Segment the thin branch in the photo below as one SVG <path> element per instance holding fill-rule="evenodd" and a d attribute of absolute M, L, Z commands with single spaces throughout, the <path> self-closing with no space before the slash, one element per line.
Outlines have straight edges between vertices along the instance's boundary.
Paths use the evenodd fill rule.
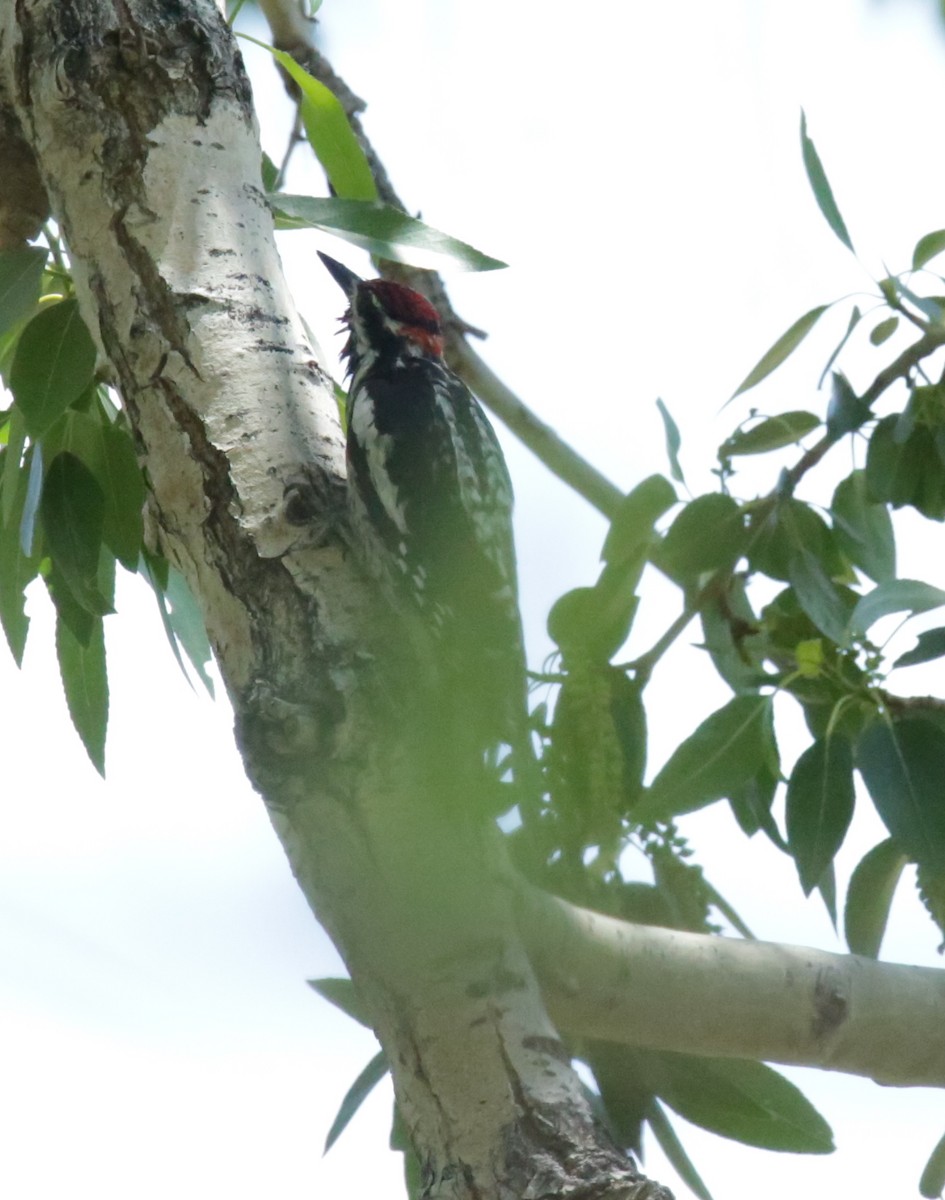
<path fill-rule="evenodd" d="M 945 344 L 945 329 L 939 328 L 929 330 L 917 341 L 903 351 L 889 366 L 879 373 L 861 398 L 862 403 L 871 406 L 897 379 L 905 377 L 926 357 Z"/>
<path fill-rule="evenodd" d="M 729 569 L 716 570 L 695 595 L 688 599 L 682 611 L 649 650 L 627 665 L 626 669 L 634 671 L 636 679 L 645 683 L 649 678 L 656 664 L 701 611 L 706 600 L 714 594 L 721 594 L 725 583 L 731 573 Z"/>
<path fill-rule="evenodd" d="M 302 135 L 301 109 L 297 103 L 292 127 L 284 154 L 278 169 L 275 182 L 275 190 L 280 191 L 284 186 L 287 173 L 291 158 L 296 148 L 304 139 Z"/>
<path fill-rule="evenodd" d="M 623 493 L 568 445 L 548 426 L 539 419 L 501 380 L 461 336 L 448 336 L 448 356 L 451 366 L 470 388 L 535 455 L 546 467 L 607 517 L 612 518 L 623 497 Z"/>
<path fill-rule="evenodd" d="M 945 329 L 930 329 L 919 339 L 906 349 L 887 367 L 878 373 L 873 382 L 859 399 L 865 410 L 870 408 L 890 386 L 913 371 L 925 357 L 945 345 Z M 827 432 L 810 450 L 805 452 L 795 465 L 784 473 L 776 490 L 778 494 L 790 494 L 805 474 L 820 462 L 829 450 L 844 435 Z"/>

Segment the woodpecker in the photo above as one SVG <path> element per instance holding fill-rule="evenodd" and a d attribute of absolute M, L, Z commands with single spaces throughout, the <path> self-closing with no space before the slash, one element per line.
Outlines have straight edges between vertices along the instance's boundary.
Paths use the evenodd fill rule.
<path fill-rule="evenodd" d="M 408 287 L 381 279 L 363 280 L 337 261 L 321 253 L 320 258 L 347 296 L 349 307 L 342 319 L 349 333 L 343 352 L 350 380 L 347 411 L 347 461 L 349 517 L 355 551 L 395 608 L 420 613 L 432 645 L 446 705 L 458 703 L 478 753 L 485 759 L 505 743 L 515 754 L 526 753 L 526 675 L 511 518 L 513 497 L 509 474 L 496 435 L 476 399 L 443 360 L 444 341 L 439 314 L 426 298 Z"/>

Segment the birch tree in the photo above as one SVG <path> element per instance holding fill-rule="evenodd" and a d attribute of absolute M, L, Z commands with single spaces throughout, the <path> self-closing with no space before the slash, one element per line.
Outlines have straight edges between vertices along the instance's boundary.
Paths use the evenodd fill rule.
<path fill-rule="evenodd" d="M 409 265 L 417 243 L 489 265 L 484 256 L 407 218 L 359 126 L 354 98 L 316 51 L 309 26 L 289 4 L 264 4 L 309 137 L 333 185 L 329 200 L 285 196 L 259 149 L 248 81 L 230 27 L 211 0 L 19 0 L 0 11 L 0 369 L 9 392 L 0 480 L 0 620 L 18 662 L 28 634 L 22 592 L 38 578 L 57 609 L 57 647 L 72 718 L 95 765 L 104 769 L 104 618 L 112 610 L 115 567 L 142 572 L 161 596 L 193 597 L 234 709 L 237 746 L 306 899 L 339 948 L 352 978 L 321 989 L 375 1029 L 394 1080 L 409 1189 L 417 1196 L 667 1197 L 631 1157 L 646 1122 L 697 1194 L 708 1194 L 673 1132 L 666 1106 L 716 1131 L 774 1149 L 824 1152 L 832 1145 L 826 1121 L 766 1062 L 818 1065 L 904 1086 L 945 1082 L 945 975 L 877 961 L 891 895 L 907 862 L 918 864 L 922 902 L 941 926 L 945 839 L 937 788 L 945 767 L 944 702 L 891 691 L 888 671 L 945 653 L 941 629 L 923 634 L 907 662 L 887 663 L 868 633 L 883 614 L 929 612 L 945 599 L 930 583 L 897 578 L 890 508 L 909 506 L 935 522 L 944 519 L 941 387 L 928 362 L 945 341 L 941 298 L 915 278 L 945 247 L 941 230 L 920 240 L 909 272 L 877 281 L 880 319 L 852 308 L 844 341 L 866 333 L 878 348 L 899 324 L 915 327 L 914 339 L 856 393 L 835 360 L 829 412 L 794 411 L 741 423 L 718 449 L 719 491 L 682 502 L 677 426 L 664 408 L 669 466 L 623 495 L 528 411 L 474 353 L 438 279 Z M 560 654 L 543 678 L 557 699 L 532 715 L 543 786 L 541 809 L 504 834 L 453 780 L 431 775 L 413 719 L 408 654 L 344 541 L 344 438 L 329 364 L 320 361 L 283 279 L 273 223 L 329 228 L 375 253 L 380 269 L 428 292 L 444 316 L 454 370 L 547 464 L 611 520 L 598 578 L 560 598 L 548 622 Z M 845 902 L 848 956 L 759 942 L 694 863 L 675 818 L 720 800 L 730 802 L 745 833 L 765 835 L 796 861 L 801 887 L 835 905 L 831 865 L 851 819 L 858 771 L 890 834 L 858 867 Z M 733 697 L 647 774 L 645 687 L 667 649 L 693 621 Z M 677 586 L 681 604 L 661 640 L 630 663 L 621 661 L 648 562 Z M 867 450 L 821 512 L 794 494 L 834 447 L 851 437 Z M 800 704 L 812 739 L 791 772 L 782 772 L 771 704 L 776 693 Z M 802 315 L 747 374 L 739 393 L 763 383 L 826 313 L 827 304 Z M 744 457 L 789 449 L 795 455 L 763 495 L 741 495 L 737 467 Z M 822 214 L 841 241 L 851 243 L 813 142 L 802 124 L 804 165 Z M 650 857 L 653 885 L 627 885 L 619 858 L 630 843 Z M 874 406 L 906 384 L 902 409 L 879 417 Z M 787 786 L 786 831 L 772 817 L 773 797 Z M 171 642 L 187 650 L 171 604 L 165 609 Z M 923 1186 L 932 1195 L 943 1167 L 933 1154 Z M 574 1058 L 590 1064 L 597 1094 L 574 1072 Z M 759 579 L 780 589 L 764 604 L 755 597 Z"/>

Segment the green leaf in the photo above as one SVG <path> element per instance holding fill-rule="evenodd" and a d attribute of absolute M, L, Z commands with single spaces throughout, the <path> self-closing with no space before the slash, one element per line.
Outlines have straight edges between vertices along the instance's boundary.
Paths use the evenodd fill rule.
<path fill-rule="evenodd" d="M 802 108 L 800 129 L 803 160 L 809 181 L 819 208 L 836 236 L 854 253 L 854 248 L 845 224 L 837 206 L 828 180 L 818 153 L 807 132 L 806 116 Z"/>
<path fill-rule="evenodd" d="M 804 894 L 808 896 L 821 879 L 842 844 L 852 818 L 854 806 L 853 764 L 850 743 L 841 734 L 814 741 L 800 757 L 794 767 L 787 787 L 786 808 L 786 823 L 789 847 L 794 857 Z"/>
<path fill-rule="evenodd" d="M 139 572 L 145 576 L 154 592 L 165 633 L 180 670 L 187 682 L 193 686 L 180 652 L 183 648 L 192 666 L 211 697 L 215 696 L 213 682 L 205 668 L 212 655 L 202 616 L 183 576 L 164 560 L 143 550 L 139 564 Z"/>
<path fill-rule="evenodd" d="M 945 249 L 945 230 L 938 230 L 922 236 L 917 243 L 914 250 L 912 260 L 912 270 L 918 270 L 924 267 L 931 259 L 935 257 Z"/>
<path fill-rule="evenodd" d="M 915 884 L 919 899 L 934 923 L 941 932 L 945 933 L 945 875 L 940 867 L 919 862 L 916 867 Z"/>
<path fill-rule="evenodd" d="M 766 1149 L 786 1152 L 820 1154 L 831 1152 L 834 1148 L 830 1127 L 797 1087 L 771 1068 L 759 1062 L 724 1058 L 710 1059 L 680 1054 L 660 1053 L 654 1072 L 654 1089 L 660 1098 L 686 1120 L 727 1138 Z"/>
<path fill-rule="evenodd" d="M 841 549 L 851 562 L 878 583 L 890 581 L 896 577 L 896 550 L 893 526 L 886 506 L 872 500 L 867 484 L 866 471 L 857 469 L 837 486 L 831 502 L 831 511 L 834 521 L 834 532 Z"/>
<path fill-rule="evenodd" d="M 357 991 L 354 983 L 351 979 L 328 977 L 307 981 L 311 988 L 347 1015 L 362 1025 L 370 1029 L 372 1027 L 366 1008 Z"/>
<path fill-rule="evenodd" d="M 820 892 L 822 898 L 835 932 L 837 931 L 837 907 L 836 878 L 834 865 L 831 861 L 816 886 L 816 890 Z"/>
<path fill-rule="evenodd" d="M 861 860 L 853 872 L 847 892 L 844 917 L 845 937 L 851 952 L 875 959 L 879 953 L 893 897 L 907 859 L 898 843 L 889 837 L 871 849 Z"/>
<path fill-rule="evenodd" d="M 47 248 L 35 247 L 27 247 L 20 249 L 0 252 L 0 333 L 4 333 L 29 315 L 39 300 L 42 277 L 48 253 Z"/>
<path fill-rule="evenodd" d="M 937 1143 L 920 1177 L 919 1190 L 920 1194 L 928 1200 L 937 1200 L 945 1190 L 945 1134 Z"/>
<path fill-rule="evenodd" d="M 288 195 L 279 193 L 270 197 L 270 203 L 277 217 L 277 229 L 317 228 L 338 236 L 376 256 L 424 268 L 437 269 L 447 264 L 469 271 L 484 271 L 505 268 L 505 263 L 481 252 L 464 242 L 429 226 L 390 205 L 379 202 Z"/>
<path fill-rule="evenodd" d="M 95 347 L 80 314 L 77 302 L 71 299 L 46 306 L 28 323 L 21 334 L 11 369 L 10 386 L 22 411 L 28 432 L 33 439 L 40 438 L 53 423 L 83 392 L 92 380 L 95 364 Z"/>
<path fill-rule="evenodd" d="M 77 642 L 84 647 L 87 647 L 93 635 L 96 617 L 76 599 L 61 573 L 53 565 L 43 577 L 48 593 L 54 604 L 57 615 L 69 629 Z"/>
<path fill-rule="evenodd" d="M 0 619 L 14 660 L 20 667 L 30 621 L 25 612 L 24 591 L 39 570 L 39 555 L 25 555 L 21 546 L 20 527 L 27 494 L 29 476 L 27 470 L 16 468 L 17 485 L 13 492 L 13 503 L 8 522 L 0 526 Z M 5 483 L 7 471 L 11 469 L 8 448 L 3 455 L 3 479 Z"/>
<path fill-rule="evenodd" d="M 731 904 L 726 899 L 708 880 L 703 880 L 708 900 L 742 937 L 751 940 L 755 940 L 755 935 Z"/>
<path fill-rule="evenodd" d="M 686 1153 L 663 1108 L 655 1098 L 650 1100 L 646 1110 L 646 1120 L 656 1140 L 670 1164 L 692 1193 L 700 1200 L 713 1200 L 712 1196 L 698 1172 Z"/>
<path fill-rule="evenodd" d="M 86 646 L 78 641 L 64 620 L 57 615 L 56 632 L 56 644 L 61 677 L 70 714 L 74 725 L 96 770 L 104 777 L 104 758 L 108 711 L 108 693 L 102 618 L 94 618 L 92 634 Z"/>
<path fill-rule="evenodd" d="M 653 475 L 646 478 L 624 497 L 617 509 L 604 542 L 601 557 L 607 564 L 620 565 L 639 560 L 644 561 L 652 544 L 654 523 L 677 501 L 676 491 L 662 475 Z"/>
<path fill-rule="evenodd" d="M 744 579 L 737 574 L 729 578 L 723 594 L 711 588 L 700 612 L 704 640 L 703 647 L 709 654 L 716 670 L 734 692 L 754 692 L 763 680 L 765 674 L 759 639 L 760 624 L 748 600 Z"/>
<path fill-rule="evenodd" d="M 289 55 L 245 34 L 240 36 L 269 51 L 299 88 L 301 95 L 300 113 L 307 137 L 337 196 L 350 199 L 373 200 L 378 196 L 370 166 L 340 102 L 330 90 L 306 71 Z"/>
<path fill-rule="evenodd" d="M 278 183 L 279 173 L 279 169 L 267 153 L 263 152 L 261 162 L 261 179 L 264 191 L 268 194 L 275 191 Z"/>
<path fill-rule="evenodd" d="M 913 649 L 902 654 L 892 665 L 896 668 L 924 663 L 945 656 L 945 628 L 939 627 L 934 629 L 921 632 L 918 636 L 916 645 Z"/>
<path fill-rule="evenodd" d="M 943 318 L 943 306 L 941 297 L 930 297 L 920 296 L 911 289 L 899 277 L 891 277 L 892 286 L 899 295 L 927 318 L 931 323 L 940 324 Z"/>
<path fill-rule="evenodd" d="M 783 363 L 804 339 L 830 305 L 820 305 L 806 313 L 796 321 L 771 347 L 751 370 L 732 395 L 731 399 L 754 387 Z"/>
<path fill-rule="evenodd" d="M 3 454 L 4 468 L 0 489 L 0 523 L 8 525 L 15 506 L 21 478 L 26 466 L 23 460 L 26 432 L 21 412 L 17 406 L 13 405 L 10 411 L 7 445 Z"/>
<path fill-rule="evenodd" d="M 746 836 L 751 837 L 760 830 L 783 852 L 788 853 L 788 848 L 772 815 L 771 809 L 779 781 L 778 776 L 767 765 L 746 783 L 732 791 L 728 798 L 735 819 Z"/>
<path fill-rule="evenodd" d="M 21 547 L 24 555 L 30 556 L 34 553 L 35 531 L 35 523 L 42 496 L 44 473 L 44 461 L 41 444 L 34 443 L 27 451 L 27 459 L 24 463 L 27 479 L 27 486 L 25 499 L 20 520 L 19 533 Z"/>
<path fill-rule="evenodd" d="M 917 464 L 907 445 L 907 440 L 899 436 L 900 415 L 892 414 L 881 419 L 874 428 L 869 441 L 866 470 L 867 480 L 870 493 L 876 501 L 889 503 L 898 508 L 911 503 L 915 491 L 916 469 Z"/>
<path fill-rule="evenodd" d="M 945 806 L 942 802 L 942 782 L 945 777 L 945 731 L 926 719 L 907 718 L 900 721 L 877 720 L 864 731 L 857 743 L 856 763 L 878 812 L 888 830 L 912 859 L 939 875 L 945 870 Z"/>
<path fill-rule="evenodd" d="M 897 330 L 899 323 L 899 316 L 893 315 L 878 323 L 871 331 L 869 335 L 869 340 L 874 346 L 878 346 L 884 343 Z"/>
<path fill-rule="evenodd" d="M 599 1093 L 591 1107 L 606 1126 L 615 1143 L 622 1148 L 639 1154 L 641 1150 L 643 1129 L 647 1109 L 652 1100 L 652 1091 L 646 1078 L 647 1071 L 653 1056 L 648 1052 L 605 1042 L 587 1041 L 583 1046 L 584 1056 L 594 1075 Z"/>
<path fill-rule="evenodd" d="M 818 382 L 818 391 L 823 385 L 824 381 L 862 317 L 862 313 L 858 306 L 853 306 L 847 328 L 842 338 L 832 352 L 827 361 Z"/>
<path fill-rule="evenodd" d="M 655 564 L 675 581 L 691 581 L 705 572 L 732 568 L 746 547 L 747 531 L 741 508 L 732 497 L 718 493 L 710 493 L 692 500 L 678 514 L 652 557 Z"/>
<path fill-rule="evenodd" d="M 138 569 L 148 582 L 154 593 L 165 634 L 180 671 L 189 685 L 193 686 L 183 661 L 178 641 L 171 624 L 169 610 L 165 595 L 169 572 L 169 565 L 165 559 L 150 553 L 143 547 Z"/>
<path fill-rule="evenodd" d="M 626 672 L 615 668 L 609 668 L 605 677 L 609 683 L 610 697 L 609 709 L 615 738 L 620 750 L 623 769 L 623 784 L 628 806 L 633 805 L 641 792 L 646 765 L 647 743 L 647 722 L 641 686 L 628 678 Z"/>
<path fill-rule="evenodd" d="M 677 425 L 662 399 L 658 398 L 656 404 L 664 425 L 667 456 L 670 464 L 672 478 L 678 482 L 684 485 L 684 476 L 679 462 L 678 455 L 681 445 L 681 436 Z"/>
<path fill-rule="evenodd" d="M 828 407 L 827 420 L 827 429 L 831 436 L 836 438 L 860 428 L 871 417 L 870 408 L 854 391 L 843 373 L 835 372 L 832 377 L 831 399 Z"/>
<path fill-rule="evenodd" d="M 174 635 L 210 696 L 214 696 L 214 684 L 207 671 L 207 666 L 213 657 L 202 614 L 182 574 L 171 567 L 164 594 L 170 605 L 168 620 Z"/>
<path fill-rule="evenodd" d="M 795 444 L 809 432 L 821 425 L 821 419 L 814 414 L 804 411 L 791 411 L 763 420 L 749 429 L 736 430 L 719 448 L 719 457 L 723 459 L 734 456 L 760 454 Z"/>
<path fill-rule="evenodd" d="M 144 480 L 131 437 L 124 429 L 110 424 L 102 424 L 102 432 L 104 457 L 101 470 L 96 476 L 103 490 L 105 501 L 103 537 L 106 544 L 122 564 L 130 571 L 135 571 L 143 539 L 143 520 L 142 511 L 146 494 Z"/>
<path fill-rule="evenodd" d="M 871 434 L 867 456 L 866 471 L 869 490 L 875 500 L 888 503 L 897 508 L 909 504 L 932 520 L 945 520 L 945 472 L 933 431 L 927 425 L 915 423 L 909 405 L 903 414 L 892 414 L 880 420 Z"/>
<path fill-rule="evenodd" d="M 104 521 L 105 500 L 102 491 L 92 474 L 79 458 L 68 452 L 58 453 L 50 465 L 45 478 L 40 509 L 46 549 L 76 600 L 92 614 L 102 615 L 113 610 L 99 589 L 97 579 Z"/>
<path fill-rule="evenodd" d="M 380 1080 L 387 1074 L 389 1069 L 385 1053 L 382 1049 L 371 1060 L 354 1081 L 343 1099 L 326 1139 L 324 1153 L 328 1152 L 349 1123 L 363 1102 Z"/>
<path fill-rule="evenodd" d="M 769 696 L 738 695 L 707 718 L 676 750 L 656 777 L 635 814 L 640 821 L 665 820 L 697 809 L 727 796 L 756 776 L 776 752 L 771 725 L 771 700 Z"/>
<path fill-rule="evenodd" d="M 788 577 L 801 608 L 820 630 L 834 643 L 841 643 L 845 641 L 850 607 L 846 601 L 846 594 L 828 576 L 821 562 L 813 553 L 802 547 L 794 547 L 789 560 Z"/>
<path fill-rule="evenodd" d="M 100 550 L 98 566 L 96 576 L 96 581 L 99 594 L 105 599 L 110 613 L 114 610 L 116 568 L 116 559 L 104 543 Z"/>
<path fill-rule="evenodd" d="M 849 631 L 854 634 L 865 634 L 877 620 L 892 613 L 909 612 L 914 615 L 945 605 L 945 591 L 922 581 L 905 579 L 893 579 L 879 584 L 858 601 L 849 619 Z"/>
<path fill-rule="evenodd" d="M 43 440 L 43 446 L 51 458 L 61 451 L 71 452 L 92 472 L 102 491 L 104 500 L 103 540 L 128 570 L 136 570 L 143 537 L 142 509 L 145 497 L 144 481 L 130 435 L 123 429 L 113 424 L 97 408 L 88 414 L 70 409 L 54 425 Z"/>
<path fill-rule="evenodd" d="M 596 586 L 575 588 L 559 597 L 550 610 L 547 622 L 548 635 L 559 646 L 566 661 L 572 663 L 577 657 L 605 664 L 627 639 L 639 602 L 633 591 L 636 582 L 620 577 L 626 574 L 617 569 L 612 576 L 605 570 Z"/>

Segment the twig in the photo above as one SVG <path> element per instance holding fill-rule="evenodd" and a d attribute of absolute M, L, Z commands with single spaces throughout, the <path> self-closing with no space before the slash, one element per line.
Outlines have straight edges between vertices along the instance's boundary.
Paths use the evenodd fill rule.
<path fill-rule="evenodd" d="M 910 370 L 918 366 L 921 360 L 945 344 L 945 328 L 928 330 L 923 336 L 904 351 L 886 368 L 877 375 L 873 382 L 861 398 L 861 402 L 871 407 L 884 391 L 900 378 L 907 376 Z"/>
<path fill-rule="evenodd" d="M 302 126 L 300 105 L 297 104 L 293 124 L 285 151 L 277 172 L 274 190 L 279 191 L 284 187 L 285 179 L 291 158 L 295 149 L 303 139 L 301 135 Z"/>
<path fill-rule="evenodd" d="M 569 446 L 548 426 L 544 423 L 510 390 L 461 336 L 448 337 L 448 356 L 451 366 L 470 388 L 535 455 L 551 471 L 606 516 L 612 518 L 623 497 L 621 491 Z"/>
<path fill-rule="evenodd" d="M 728 578 L 730 571 L 726 569 L 720 569 L 714 573 L 691 599 L 686 604 L 683 610 L 647 652 L 626 665 L 626 669 L 634 671 L 635 679 L 645 684 L 652 672 L 655 665 L 701 611 L 706 600 L 713 594 L 719 592 L 722 581 Z"/>

